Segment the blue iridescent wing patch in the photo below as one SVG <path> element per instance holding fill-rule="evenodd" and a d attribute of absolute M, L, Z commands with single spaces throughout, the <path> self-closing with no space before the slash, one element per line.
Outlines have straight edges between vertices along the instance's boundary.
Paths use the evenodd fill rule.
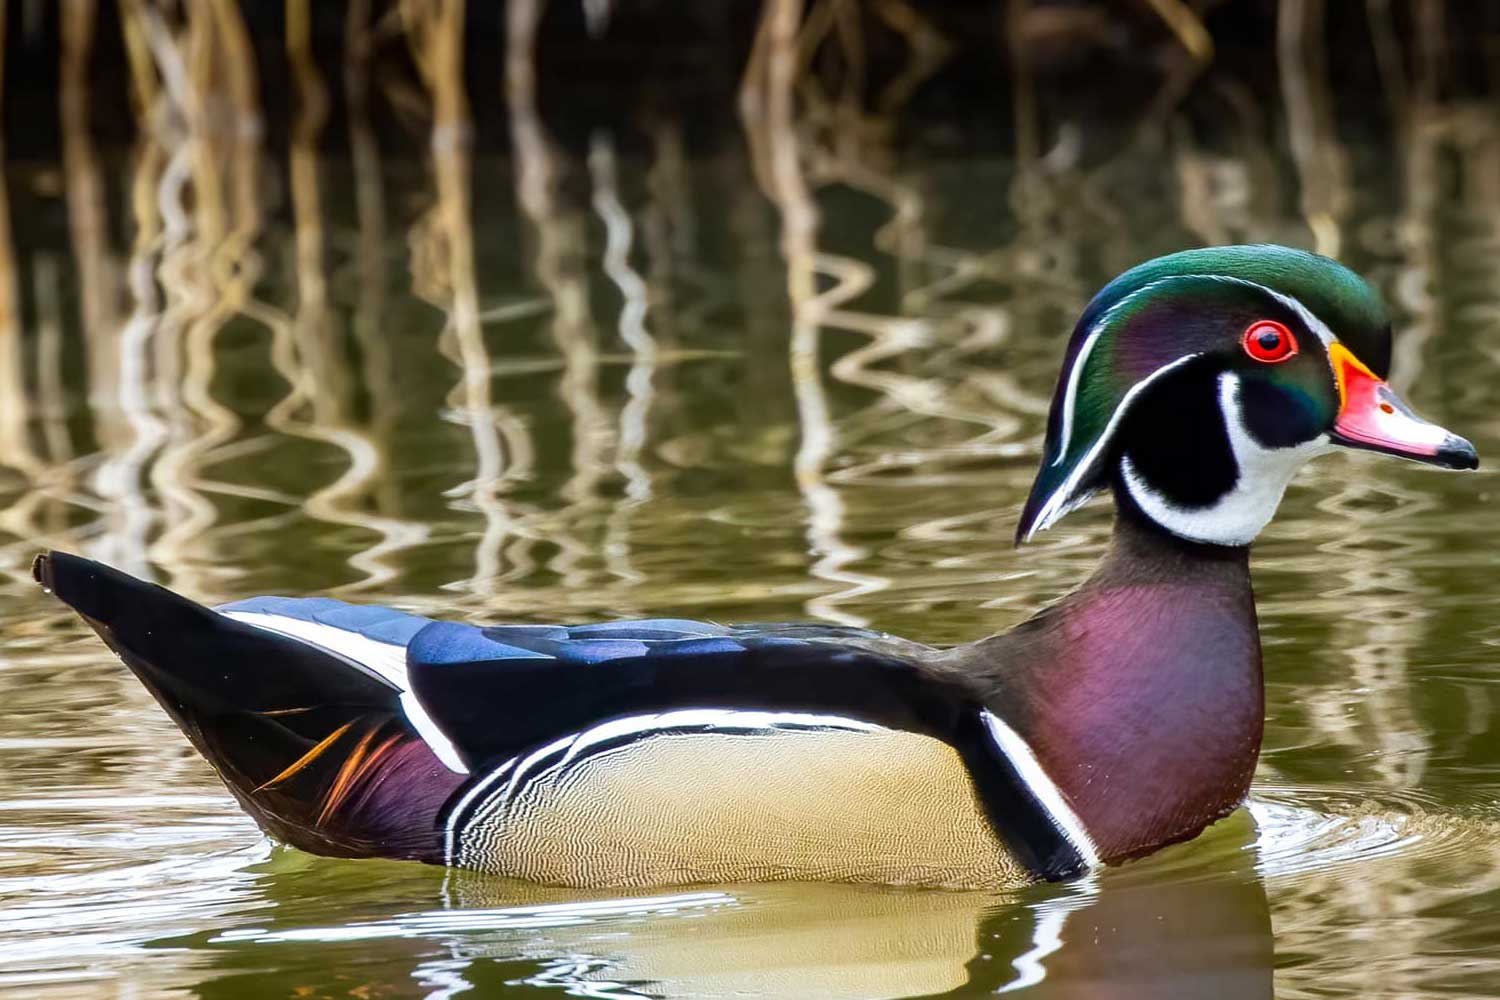
<path fill-rule="evenodd" d="M 352 632 L 378 642 L 404 646 L 422 629 L 433 623 L 432 619 L 384 607 L 352 604 L 328 598 L 300 598 L 261 596 L 219 606 L 215 610 L 224 613 L 261 614 L 315 623 Z"/>

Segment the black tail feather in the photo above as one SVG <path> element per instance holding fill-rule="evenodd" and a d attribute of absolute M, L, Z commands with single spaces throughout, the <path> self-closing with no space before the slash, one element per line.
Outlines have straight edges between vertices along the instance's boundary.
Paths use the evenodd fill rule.
<path fill-rule="evenodd" d="M 429 859 L 437 847 L 430 820 L 451 782 L 400 712 L 400 691 L 337 655 L 307 643 L 237 621 L 164 589 L 88 559 L 51 551 L 36 557 L 33 577 L 81 615 L 132 670 L 215 769 L 245 809 L 273 836 L 316 853 L 344 856 L 393 856 Z M 408 799 L 392 795 L 390 767 L 412 781 L 440 781 L 435 789 L 412 788 Z"/>

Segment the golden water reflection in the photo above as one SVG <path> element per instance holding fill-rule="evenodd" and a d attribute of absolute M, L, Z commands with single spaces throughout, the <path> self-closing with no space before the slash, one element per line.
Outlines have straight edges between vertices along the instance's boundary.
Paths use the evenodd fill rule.
<path fill-rule="evenodd" d="M 1034 464 L 1063 336 L 1089 294 L 1118 270 L 1160 251 L 1203 242 L 1273 240 L 1334 251 L 1374 278 L 1396 311 L 1397 380 L 1423 409 L 1496 451 L 1493 387 L 1500 356 L 1500 128 L 1492 94 L 1458 98 L 1429 58 L 1411 58 L 1386 3 L 1367 5 L 1384 86 L 1375 112 L 1336 87 L 1313 4 L 1282 4 L 1274 103 L 1216 64 L 1186 3 L 1150 3 L 1181 49 L 1132 127 L 1087 129 L 1048 103 L 1037 39 L 1090 25 L 1020 1 L 1006 6 L 1014 147 L 963 155 L 904 139 L 908 102 L 963 49 L 914 4 L 883 0 L 869 14 L 902 43 L 898 65 L 874 67 L 854 4 L 767 2 L 739 92 L 740 144 L 703 148 L 689 124 L 656 112 L 571 142 L 543 114 L 534 55 L 545 2 L 509 3 L 501 94 L 467 89 L 464 3 L 349 4 L 342 73 L 316 59 L 307 0 L 286 4 L 285 62 L 296 109 L 284 148 L 268 139 L 246 24 L 233 3 L 166 5 L 130 0 L 119 5 L 137 126 L 131 149 L 100 148 L 87 102 L 94 24 L 79 4 L 62 21 L 59 164 L 10 163 L 0 210 L 0 682 L 6 705 L 0 743 L 0 987 L 21 995 L 72 997 L 185 988 L 204 996 L 429 995 L 563 988 L 577 995 L 885 996 L 1030 990 L 1056 996 L 1487 995 L 1498 980 L 1495 709 L 1494 489 L 1487 482 L 1339 455 L 1310 468 L 1256 554 L 1268 670 L 1269 733 L 1254 806 L 1195 843 L 1086 883 L 1001 897 L 822 887 L 708 887 L 643 901 L 586 900 L 411 866 L 330 862 L 267 848 L 145 694 L 29 582 L 29 560 L 44 545 L 80 551 L 214 602 L 259 592 L 329 593 L 475 620 L 585 619 L 662 612 L 731 620 L 819 617 L 950 643 L 1003 628 L 1073 584 L 1097 556 L 1109 522 L 1101 507 L 1080 513 L 1022 552 L 1008 543 Z M 475 103 L 505 101 L 507 156 L 476 142 Z M 411 63 L 409 78 L 379 62 L 395 48 Z"/>

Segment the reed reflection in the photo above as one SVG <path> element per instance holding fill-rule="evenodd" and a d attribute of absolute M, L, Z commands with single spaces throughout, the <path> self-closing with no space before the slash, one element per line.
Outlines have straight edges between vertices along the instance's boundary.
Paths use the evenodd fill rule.
<path fill-rule="evenodd" d="M 1093 289 L 1138 259 L 1188 243 L 1276 239 L 1339 253 L 1374 276 L 1396 311 L 1396 383 L 1429 409 L 1499 440 L 1490 391 L 1500 352 L 1500 140 L 1490 89 L 1467 97 L 1445 71 L 1443 3 L 1363 5 L 1379 87 L 1372 112 L 1333 70 L 1326 3 L 1283 2 L 1269 88 L 1216 57 L 1198 34 L 1208 7 L 1153 1 L 1135 19 L 1167 33 L 1138 121 L 1095 122 L 1051 85 L 1047 38 L 1083 45 L 1113 31 L 1101 6 L 1007 3 L 984 42 L 945 35 L 942 10 L 906 0 L 768 0 L 739 90 L 741 137 L 720 146 L 659 105 L 578 138 L 550 103 L 538 40 L 558 4 L 509 2 L 504 36 L 474 42 L 479 5 L 358 0 L 345 10 L 346 64 L 319 60 L 316 4 L 289 0 L 277 61 L 258 60 L 242 6 L 121 0 L 118 22 L 135 120 L 130 148 L 108 148 L 90 96 L 104 43 L 98 4 L 60 7 L 58 164 L 9 163 L 0 202 L 0 568 L 7 605 L 0 688 L 12 708 L 0 749 L 1 892 L 33 893 L 64 864 L 75 874 L 20 932 L 45 971 L 77 952 L 135 982 L 219 995 L 384 985 L 403 996 L 527 982 L 585 993 L 864 995 L 1002 990 L 1044 970 L 1043 990 L 1088 997 L 1170 990 L 1267 997 L 1275 926 L 1278 996 L 1312 996 L 1332 982 L 1365 994 L 1428 989 L 1432 957 L 1467 948 L 1474 994 L 1497 970 L 1462 916 L 1496 890 L 1493 816 L 1473 784 L 1493 754 L 1486 633 L 1491 570 L 1481 550 L 1494 510 L 1409 471 L 1382 469 L 1378 487 L 1358 459 L 1322 460 L 1259 550 L 1271 709 L 1261 801 L 1345 838 L 1338 865 L 1300 845 L 1297 870 L 1208 842 L 1182 848 L 1201 868 L 1150 865 L 1109 874 L 1093 889 L 993 898 L 790 887 L 747 890 L 536 926 L 519 911 L 579 901 L 454 876 L 444 897 L 439 873 L 277 859 L 262 869 L 226 853 L 258 842 L 198 762 L 168 753 L 152 706 L 34 602 L 25 567 L 39 545 L 79 549 L 211 601 L 260 591 L 343 594 L 471 619 L 569 620 L 662 612 L 726 619 L 823 617 L 949 642 L 1001 628 L 1073 585 L 1104 542 L 1104 519 L 1083 514 L 1021 556 L 1007 542 L 1034 465 L 1062 337 Z M 980 52 L 1006 72 L 1003 147 L 973 155 L 961 128 L 923 120 L 926 94 Z M 502 89 L 473 92 L 475 52 L 500 62 Z M 293 95 L 284 143 L 265 109 L 272 85 Z M 478 102 L 505 104 L 504 134 L 486 135 Z M 142 940 L 181 937 L 192 957 L 150 954 Z M 329 955 L 380 963 L 351 980 Z M 60 246 L 48 242 L 49 212 L 67 220 Z"/>

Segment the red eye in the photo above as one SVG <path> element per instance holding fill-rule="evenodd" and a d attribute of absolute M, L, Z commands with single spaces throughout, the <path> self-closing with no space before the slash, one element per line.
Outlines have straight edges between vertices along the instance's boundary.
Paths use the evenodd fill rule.
<path fill-rule="evenodd" d="M 1297 344 L 1294 336 L 1288 328 L 1282 324 L 1274 321 L 1264 320 L 1252 324 L 1243 334 L 1243 345 L 1248 355 L 1256 360 L 1266 363 L 1275 363 L 1287 360 L 1297 353 Z"/>

